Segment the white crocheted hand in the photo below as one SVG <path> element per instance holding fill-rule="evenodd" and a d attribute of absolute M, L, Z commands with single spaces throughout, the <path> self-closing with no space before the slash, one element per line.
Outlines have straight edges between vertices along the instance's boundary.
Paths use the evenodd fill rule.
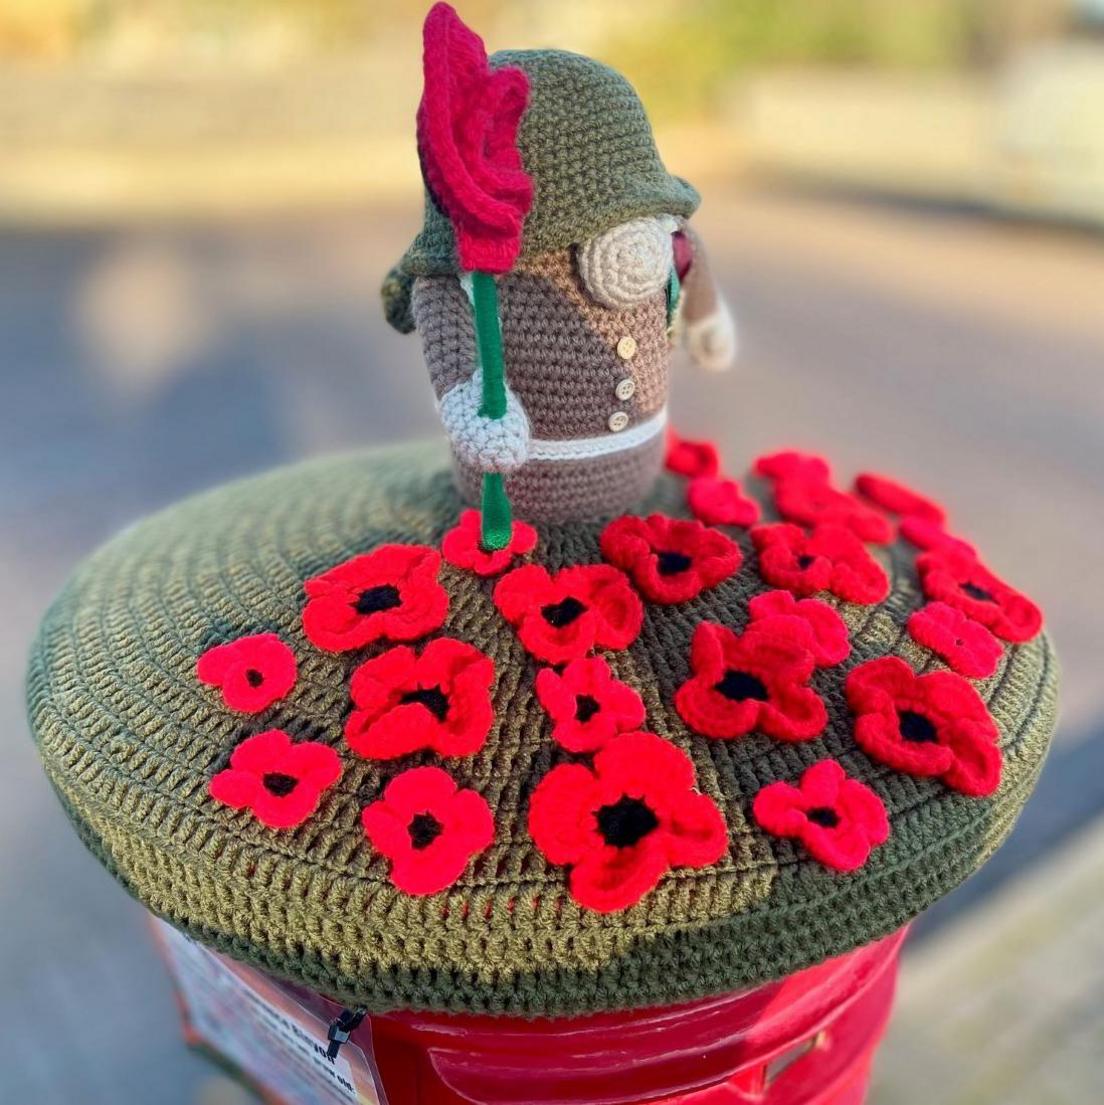
<path fill-rule="evenodd" d="M 528 458 L 530 437 L 530 424 L 523 407 L 515 395 L 507 387 L 507 411 L 502 419 L 488 419 L 479 413 L 482 403 L 482 370 L 478 368 L 470 379 L 455 386 L 440 399 L 439 408 L 441 419 L 455 451 L 461 460 L 486 472 L 510 473 L 523 465 Z"/>
<path fill-rule="evenodd" d="M 719 298 L 715 309 L 704 317 L 686 323 L 685 332 L 686 346 L 695 363 L 705 370 L 718 372 L 730 369 L 734 363 L 738 352 L 738 339 L 734 318 L 726 302 Z"/>

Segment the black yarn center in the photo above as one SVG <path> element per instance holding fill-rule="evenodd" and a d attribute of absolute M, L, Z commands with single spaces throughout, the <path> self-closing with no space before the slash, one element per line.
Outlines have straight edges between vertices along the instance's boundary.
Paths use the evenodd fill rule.
<path fill-rule="evenodd" d="M 293 792 L 298 785 L 300 780 L 293 776 L 282 773 L 274 772 L 264 774 L 262 781 L 265 788 L 276 797 L 284 797 Z"/>
<path fill-rule="evenodd" d="M 245 678 L 247 683 L 252 687 L 256 688 L 261 686 L 264 682 L 264 675 L 256 669 L 250 668 L 245 671 Z"/>
<path fill-rule="evenodd" d="M 356 611 L 363 615 L 367 615 L 388 610 L 400 605 L 401 601 L 400 591 L 394 586 L 389 584 L 384 584 L 362 591 L 355 604 Z"/>
<path fill-rule="evenodd" d="M 576 710 L 575 717 L 577 721 L 585 723 L 592 719 L 600 710 L 600 703 L 590 695 L 578 695 L 576 701 Z"/>
<path fill-rule="evenodd" d="M 409 823 L 408 830 L 412 847 L 416 850 L 424 850 L 438 838 L 443 830 L 442 824 L 430 812 L 422 812 L 414 816 Z"/>
<path fill-rule="evenodd" d="M 960 585 L 960 589 L 970 597 L 978 601 L 989 602 L 996 602 L 991 593 L 979 586 L 968 581 Z"/>
<path fill-rule="evenodd" d="M 805 570 L 812 566 L 816 558 L 813 556 L 808 554 L 804 554 L 797 557 L 797 567 L 801 570 Z"/>
<path fill-rule="evenodd" d="M 655 813 L 640 799 L 624 795 L 617 803 L 601 807 L 597 812 L 596 817 L 600 833 L 608 844 L 620 848 L 633 846 L 659 826 Z"/>
<path fill-rule="evenodd" d="M 688 570 L 693 564 L 691 557 L 676 551 L 658 551 L 656 555 L 658 563 L 658 573 L 663 576 L 675 575 Z"/>
<path fill-rule="evenodd" d="M 567 627 L 588 610 L 586 605 L 572 595 L 557 603 L 542 606 L 541 613 L 545 620 L 556 629 Z"/>
<path fill-rule="evenodd" d="M 938 732 L 936 726 L 928 717 L 911 710 L 902 710 L 898 712 L 900 733 L 904 740 L 916 743 L 929 743 L 938 741 Z"/>
<path fill-rule="evenodd" d="M 422 705 L 427 709 L 440 721 L 444 721 L 447 715 L 449 707 L 449 700 L 439 687 L 426 688 L 404 693 L 399 701 L 403 704 L 417 703 Z"/>
<path fill-rule="evenodd" d="M 828 807 L 814 807 L 806 812 L 806 816 L 808 820 L 820 826 L 827 828 L 835 828 L 839 823 L 840 818 L 836 811 Z"/>
<path fill-rule="evenodd" d="M 727 698 L 733 701 L 739 702 L 751 699 L 762 701 L 768 700 L 769 693 L 764 683 L 752 674 L 736 670 L 728 670 L 720 681 L 715 685 L 714 689 Z"/>

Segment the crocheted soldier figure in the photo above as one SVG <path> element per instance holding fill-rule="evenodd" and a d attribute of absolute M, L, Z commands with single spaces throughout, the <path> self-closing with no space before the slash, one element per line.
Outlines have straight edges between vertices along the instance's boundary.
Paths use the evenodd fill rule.
<path fill-rule="evenodd" d="M 546 522 L 609 516 L 638 504 L 654 484 L 663 459 L 672 342 L 682 335 L 696 361 L 711 369 L 727 368 L 736 354 L 732 317 L 715 286 L 700 239 L 686 222 L 699 203 L 696 191 L 663 168 L 642 105 L 625 79 L 597 61 L 561 51 L 510 51 L 485 59 L 482 43 L 446 5 L 438 5 L 426 20 L 425 95 L 419 114 L 419 152 L 427 187 L 425 227 L 384 284 L 388 317 L 399 330 L 418 329 L 464 498 L 478 503 L 485 472 L 506 474 L 505 489 L 519 517 Z M 483 414 L 484 381 L 466 261 L 500 273 L 497 286 L 506 411 L 500 419 Z M 489 263 L 465 236 L 487 232 L 475 210 L 481 202 L 508 203 L 513 238 L 504 254 L 502 233 L 493 237 L 495 255 Z M 472 164 L 468 135 L 473 124 L 495 132 L 497 161 Z"/>

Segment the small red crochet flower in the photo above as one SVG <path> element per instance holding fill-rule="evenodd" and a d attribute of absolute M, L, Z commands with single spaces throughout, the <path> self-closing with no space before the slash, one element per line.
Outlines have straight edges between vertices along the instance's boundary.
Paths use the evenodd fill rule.
<path fill-rule="evenodd" d="M 808 526 L 827 524 L 843 527 L 865 542 L 886 543 L 893 539 L 895 529 L 886 517 L 850 494 L 836 488 L 825 480 L 801 477 L 788 477 L 776 482 L 774 490 L 775 504 L 781 516 L 788 521 Z"/>
<path fill-rule="evenodd" d="M 378 759 L 392 759 L 425 748 L 444 756 L 467 756 L 481 748 L 495 717 L 489 691 L 494 679 L 494 662 L 472 645 L 447 637 L 432 640 L 419 655 L 409 646 L 398 646 L 358 666 L 350 681 L 350 692 L 355 708 L 346 721 L 345 736 L 351 748 L 361 756 Z"/>
<path fill-rule="evenodd" d="M 482 546 L 481 516 L 479 510 L 471 509 L 463 512 L 457 525 L 445 534 L 441 546 L 444 559 L 453 566 L 474 571 L 478 576 L 487 577 L 496 575 L 507 569 L 514 559 L 529 554 L 537 545 L 537 532 L 533 527 L 519 520 L 513 520 L 510 542 L 504 548 L 496 550 L 485 550 Z"/>
<path fill-rule="evenodd" d="M 536 846 L 551 864 L 572 866 L 568 885 L 575 900 L 583 907 L 607 914 L 631 906 L 657 885 L 662 876 L 673 867 L 701 868 L 719 861 L 727 849 L 727 831 L 723 817 L 713 800 L 695 790 L 694 770 L 688 755 L 654 734 L 642 731 L 617 737 L 595 755 L 593 769 L 577 764 L 562 764 L 544 776 L 532 795 L 528 827 Z"/>
<path fill-rule="evenodd" d="M 707 528 L 697 521 L 672 519 L 658 513 L 645 518 L 628 515 L 616 519 L 603 530 L 600 540 L 602 554 L 607 560 L 630 573 L 639 590 L 651 601 L 665 605 L 686 601 L 734 574 L 742 562 L 742 552 L 737 544 L 719 531 Z"/>
<path fill-rule="evenodd" d="M 754 460 L 754 470 L 758 475 L 771 480 L 798 478 L 820 481 L 827 481 L 830 477 L 830 468 L 828 462 L 821 456 L 790 450 L 763 455 Z"/>
<path fill-rule="evenodd" d="M 813 654 L 817 666 L 832 666 L 846 659 L 851 651 L 847 626 L 836 610 L 818 599 L 797 600 L 788 590 L 775 590 L 758 595 L 749 602 L 750 624 L 760 630 L 769 630 L 775 617 L 791 621 L 793 631 L 806 634 L 808 647 Z"/>
<path fill-rule="evenodd" d="M 1003 650 L 999 642 L 985 626 L 975 621 L 960 610 L 942 602 L 931 602 L 909 616 L 907 625 L 909 633 L 917 643 L 933 651 L 960 675 L 976 679 L 988 677 L 996 671 Z"/>
<path fill-rule="evenodd" d="M 230 759 L 230 766 L 212 777 L 208 789 L 212 798 L 235 809 L 249 808 L 257 819 L 270 828 L 283 829 L 298 826 L 317 809 L 322 792 L 337 781 L 341 773 L 340 757 L 332 748 L 317 742 L 293 743 L 289 735 L 282 730 L 271 729 L 249 737 L 235 748 Z"/>
<path fill-rule="evenodd" d="M 410 895 L 437 894 L 457 881 L 473 857 L 487 849 L 494 840 L 494 820 L 486 799 L 473 790 L 459 788 L 448 772 L 436 767 L 424 766 L 411 769 L 395 777 L 386 787 L 381 798 L 361 811 L 363 830 L 375 849 L 391 860 L 390 880 L 396 888 Z"/>
<path fill-rule="evenodd" d="M 275 634 L 265 633 L 241 638 L 209 649 L 198 658 L 196 669 L 197 677 L 203 683 L 220 687 L 224 703 L 231 709 L 246 713 L 257 713 L 283 698 L 294 686 L 297 676 L 297 665 L 292 649 Z"/>
<path fill-rule="evenodd" d="M 607 662 L 602 657 L 573 660 L 561 673 L 547 667 L 538 672 L 535 683 L 536 694 L 542 706 L 554 723 L 552 738 L 567 750 L 578 753 L 591 752 L 603 746 L 618 734 L 638 730 L 645 720 L 646 712 L 640 696 L 632 687 L 614 678 Z"/>
<path fill-rule="evenodd" d="M 797 619 L 777 618 L 764 629 L 754 623 L 741 635 L 716 623 L 702 622 L 697 626 L 691 645 L 692 677 L 680 686 L 674 698 L 678 713 L 692 730 L 705 736 L 723 739 L 737 738 L 755 730 L 785 741 L 803 741 L 818 735 L 828 722 L 824 701 L 807 685 L 815 667 L 815 656 L 809 645 L 809 629 Z"/>
<path fill-rule="evenodd" d="M 730 479 L 703 476 L 692 479 L 687 490 L 687 502 L 696 519 L 708 525 L 750 526 L 758 520 L 760 513 L 758 503 L 744 495 L 738 482 Z"/>
<path fill-rule="evenodd" d="M 878 507 L 892 514 L 907 517 L 919 517 L 940 525 L 946 521 L 946 511 L 940 504 L 890 477 L 874 473 L 860 473 L 855 480 L 856 491 Z"/>
<path fill-rule="evenodd" d="M 1030 599 L 1001 580 L 976 558 L 958 547 L 945 545 L 922 554 L 917 558 L 917 568 L 924 594 L 930 599 L 947 603 L 989 628 L 997 637 L 1016 643 L 1029 641 L 1041 631 L 1042 613 Z"/>
<path fill-rule="evenodd" d="M 947 785 L 969 796 L 984 796 L 994 792 L 1000 781 L 1002 755 L 998 746 L 999 732 L 978 692 L 966 679 L 950 671 L 936 671 L 918 677 L 900 657 L 888 656 L 862 664 L 849 673 L 844 686 L 848 702 L 855 716 L 854 737 L 864 752 L 896 769 L 915 775 L 940 777 Z"/>
<path fill-rule="evenodd" d="M 962 538 L 948 532 L 942 524 L 926 517 L 913 515 L 904 517 L 900 520 L 898 528 L 901 537 L 920 548 L 930 550 L 952 547 L 968 555 L 976 557 L 978 552 L 974 545 Z"/>
<path fill-rule="evenodd" d="M 825 589 L 846 601 L 862 604 L 875 604 L 885 599 L 889 592 L 889 580 L 882 568 L 858 538 L 848 530 L 837 526 L 819 526 L 809 535 L 797 526 L 785 523 L 755 527 L 750 532 L 759 553 L 759 572 L 763 579 L 773 586 L 785 588 L 799 595 L 809 595 Z"/>
<path fill-rule="evenodd" d="M 715 444 L 708 441 L 697 441 L 681 438 L 673 430 L 668 433 L 665 466 L 669 471 L 692 479 L 700 477 L 714 477 L 719 473 L 720 467 L 719 453 Z"/>
<path fill-rule="evenodd" d="M 760 790 L 753 802 L 753 817 L 763 829 L 777 836 L 798 838 L 814 859 L 837 871 L 850 872 L 863 866 L 873 848 L 885 842 L 889 836 L 889 824 L 884 804 L 875 792 L 857 780 L 849 778 L 836 760 L 825 759 L 807 768 L 797 786 L 782 782 L 773 783 Z"/>
<path fill-rule="evenodd" d="M 303 612 L 303 624 L 307 637 L 320 649 L 337 652 L 361 648 L 380 639 L 405 641 L 417 639 L 443 625 L 449 605 L 448 594 L 437 580 L 441 557 L 435 549 L 418 545 L 384 545 L 368 554 L 360 555 L 306 582 L 305 587 L 308 600 Z"/>
<path fill-rule="evenodd" d="M 624 649 L 638 636 L 643 618 L 643 606 L 624 573 L 606 564 L 570 566 L 552 576 L 543 566 L 529 565 L 515 569 L 502 578 L 495 587 L 494 602 L 504 617 L 516 628 L 520 641 L 534 657 L 547 663 L 558 664 L 583 657 L 594 647 Z"/>

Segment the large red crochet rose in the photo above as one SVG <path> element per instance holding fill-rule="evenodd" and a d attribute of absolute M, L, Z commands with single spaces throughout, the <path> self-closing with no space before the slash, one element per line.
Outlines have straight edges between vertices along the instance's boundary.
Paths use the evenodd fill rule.
<path fill-rule="evenodd" d="M 424 23 L 424 89 L 417 115 L 417 140 L 422 169 L 429 192 L 454 226 L 460 268 L 502 274 L 512 267 L 520 251 L 523 223 L 533 200 L 533 182 L 523 167 L 516 141 L 519 124 L 528 102 L 529 84 L 526 74 L 516 67 L 490 68 L 483 43 L 447 3 L 436 3 Z"/>
<path fill-rule="evenodd" d="M 561 673 L 547 667 L 538 672 L 535 683 L 536 694 L 542 706 L 554 723 L 551 737 L 567 750 L 579 753 L 593 751 L 607 743 L 618 734 L 637 730 L 644 724 L 646 713 L 641 697 L 634 688 L 615 678 L 605 658 L 595 657 L 571 661 Z"/>
<path fill-rule="evenodd" d="M 976 689 L 965 678 L 949 671 L 935 671 L 918 677 L 900 657 L 889 656 L 866 662 L 848 674 L 844 691 L 855 718 L 854 739 L 866 753 L 898 770 L 920 776 L 937 776 L 952 788 L 971 796 L 990 795 L 999 786 L 1002 759 L 998 729 Z"/>
<path fill-rule="evenodd" d="M 687 755 L 653 733 L 641 732 L 618 736 L 595 755 L 593 769 L 577 764 L 561 764 L 542 779 L 532 795 L 528 826 L 535 845 L 552 865 L 572 865 L 568 888 L 583 907 L 605 913 L 621 910 L 637 902 L 673 867 L 703 867 L 717 862 L 727 849 L 727 831 L 723 817 L 713 800 L 695 790 L 694 769 Z"/>

